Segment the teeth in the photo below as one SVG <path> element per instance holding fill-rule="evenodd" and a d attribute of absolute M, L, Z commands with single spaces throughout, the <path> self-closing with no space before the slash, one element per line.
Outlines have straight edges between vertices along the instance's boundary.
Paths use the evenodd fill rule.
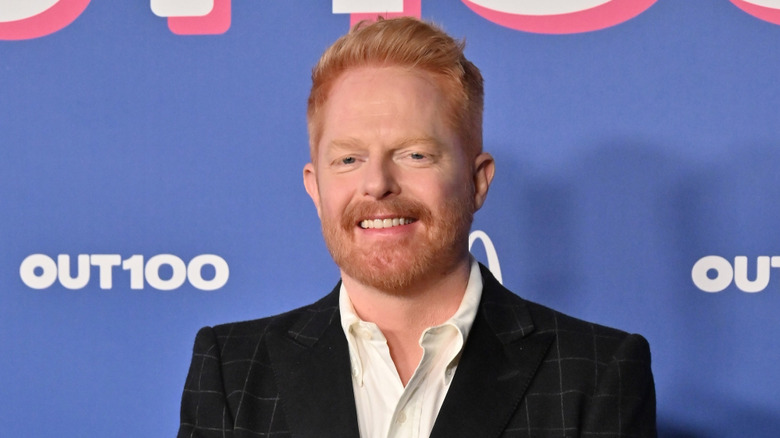
<path fill-rule="evenodd" d="M 413 219 L 403 218 L 391 218 L 386 219 L 370 219 L 364 220 L 360 222 L 360 227 L 366 229 L 370 229 L 377 228 L 375 229 L 388 228 L 409 224 L 413 222 Z"/>

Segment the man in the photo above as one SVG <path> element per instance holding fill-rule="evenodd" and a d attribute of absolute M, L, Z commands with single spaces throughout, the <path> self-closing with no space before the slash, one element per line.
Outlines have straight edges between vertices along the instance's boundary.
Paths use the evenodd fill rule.
<path fill-rule="evenodd" d="M 330 294 L 314 304 L 278 316 L 200 330 L 183 396 L 179 437 L 601 437 L 655 437 L 655 400 L 648 345 L 643 338 L 575 319 L 520 298 L 505 289 L 468 254 L 468 236 L 473 214 L 483 205 L 494 173 L 494 159 L 482 150 L 482 78 L 477 68 L 463 56 L 463 46 L 433 26 L 408 17 L 358 26 L 327 50 L 314 70 L 308 112 L 311 160 L 303 169 L 304 184 L 321 218 L 324 239 L 341 273 L 341 281 Z"/>

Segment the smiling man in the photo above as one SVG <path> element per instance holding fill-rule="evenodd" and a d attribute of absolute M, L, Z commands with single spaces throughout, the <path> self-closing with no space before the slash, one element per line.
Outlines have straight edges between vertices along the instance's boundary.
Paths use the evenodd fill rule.
<path fill-rule="evenodd" d="M 502 287 L 468 252 L 468 236 L 474 213 L 484 204 L 494 172 L 494 160 L 482 150 L 482 79 L 478 69 L 463 56 L 463 46 L 434 26 L 408 17 L 360 25 L 329 48 L 314 69 L 308 111 L 311 160 L 303 169 L 304 185 L 317 210 L 328 249 L 341 272 L 341 282 L 319 302 L 275 317 L 204 328 L 198 334 L 182 401 L 180 437 L 570 437 L 655 437 L 655 399 L 648 344 L 642 337 L 581 321 L 522 299 Z"/>

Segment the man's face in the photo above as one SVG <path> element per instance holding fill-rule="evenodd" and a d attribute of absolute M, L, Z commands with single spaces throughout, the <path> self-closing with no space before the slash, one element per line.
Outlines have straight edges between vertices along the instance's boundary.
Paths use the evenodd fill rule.
<path fill-rule="evenodd" d="M 468 258 L 468 234 L 474 212 L 482 205 L 493 173 L 493 162 L 488 154 L 468 158 L 457 136 L 446 122 L 444 96 L 428 73 L 396 67 L 365 67 L 346 71 L 334 83 L 322 114 L 322 134 L 316 147 L 315 162 L 304 167 L 304 183 L 317 208 L 327 246 L 342 273 L 365 285 L 394 293 L 401 292 L 430 278 L 447 275 Z"/>

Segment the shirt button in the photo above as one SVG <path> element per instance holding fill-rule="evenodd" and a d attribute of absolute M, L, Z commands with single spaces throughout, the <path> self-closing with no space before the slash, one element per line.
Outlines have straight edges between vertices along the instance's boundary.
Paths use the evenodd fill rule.
<path fill-rule="evenodd" d="M 372 339 L 372 336 L 371 331 L 365 328 L 359 328 L 357 331 L 358 336 L 364 340 L 368 340 Z"/>
<path fill-rule="evenodd" d="M 403 411 L 399 413 L 397 417 L 397 421 L 400 425 L 401 424 L 405 423 L 407 419 L 406 415 L 404 411 Z"/>

